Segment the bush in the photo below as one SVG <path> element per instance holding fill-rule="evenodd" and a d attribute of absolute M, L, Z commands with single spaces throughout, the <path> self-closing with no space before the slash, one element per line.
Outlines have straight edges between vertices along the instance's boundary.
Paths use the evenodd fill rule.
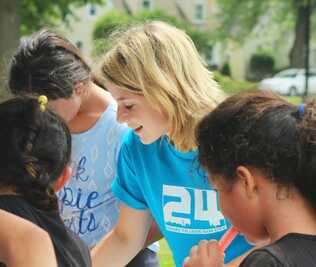
<path fill-rule="evenodd" d="M 270 55 L 264 54 L 253 54 L 250 60 L 248 77 L 247 78 L 252 81 L 258 81 L 262 79 L 268 75 L 271 75 L 274 71 L 274 60 Z"/>
<path fill-rule="evenodd" d="M 96 22 L 94 26 L 93 36 L 94 42 L 94 47 L 93 56 L 95 57 L 105 52 L 109 48 L 109 44 L 108 37 L 114 30 L 123 28 L 131 24 L 143 23 L 145 21 L 155 20 L 159 20 L 164 21 L 181 29 L 185 31 L 192 39 L 198 50 L 202 53 L 209 49 L 211 34 L 207 31 L 202 31 L 192 26 L 186 22 L 177 19 L 176 17 L 168 15 L 168 14 L 161 10 L 157 9 L 152 11 L 144 11 L 134 15 L 133 16 L 115 11 L 109 12 L 99 18 Z"/>
<path fill-rule="evenodd" d="M 109 37 L 112 32 L 118 29 L 128 26 L 132 21 L 131 17 L 123 13 L 117 11 L 114 11 L 106 13 L 106 15 L 102 16 L 96 21 L 93 32 L 94 47 L 92 52 L 92 56 L 96 58 L 98 55 L 102 55 L 103 54 L 109 49 L 110 45 L 110 41 Z"/>
<path fill-rule="evenodd" d="M 231 76 L 231 74 L 230 67 L 228 63 L 225 63 L 221 71 L 222 74 L 226 76 Z"/>
<path fill-rule="evenodd" d="M 121 27 L 130 23 L 131 23 L 131 17 L 123 13 L 116 11 L 111 11 L 113 12 L 109 12 L 104 16 L 100 17 L 96 22 L 94 28 L 93 35 L 93 39 L 103 39 L 107 38 L 110 34 L 112 32 L 119 27 Z"/>

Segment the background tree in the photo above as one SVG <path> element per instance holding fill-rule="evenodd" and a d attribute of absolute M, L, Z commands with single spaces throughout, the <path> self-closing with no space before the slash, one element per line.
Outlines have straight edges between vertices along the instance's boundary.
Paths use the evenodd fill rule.
<path fill-rule="evenodd" d="M 67 21 L 67 18 L 72 15 L 71 7 L 88 3 L 104 3 L 106 0 L 0 0 L 0 34 L 1 38 L 0 47 L 0 99 L 4 94 L 4 90 L 3 88 L 7 78 L 6 68 L 8 65 L 9 59 L 12 53 L 17 47 L 21 33 L 24 34 L 28 34 L 37 30 L 44 26 L 55 26 L 63 21 Z"/>
<path fill-rule="evenodd" d="M 246 39 L 251 32 L 259 27 L 268 27 L 272 24 L 276 24 L 279 25 L 278 30 L 279 33 L 293 29 L 294 41 L 289 54 L 290 67 L 304 67 L 304 59 L 305 41 L 304 39 L 307 20 L 306 12 L 308 12 L 308 0 L 266 0 L 262 1 L 246 0 L 217 0 L 220 11 L 220 16 L 221 24 L 217 37 L 222 38 L 226 38 L 228 37 L 240 42 Z M 312 0 L 312 8 L 315 7 L 315 0 Z"/>
<path fill-rule="evenodd" d="M 184 21 L 178 20 L 176 17 L 168 15 L 167 13 L 161 10 L 157 9 L 152 11 L 145 11 L 132 15 L 116 11 L 108 12 L 103 16 L 98 19 L 95 25 L 93 33 L 93 37 L 95 46 L 93 54 L 95 56 L 99 55 L 103 53 L 108 49 L 109 43 L 106 39 L 111 33 L 117 29 L 121 29 L 131 24 L 137 23 L 141 23 L 145 21 L 152 20 L 159 20 L 167 22 L 179 28 L 184 30 L 192 39 L 200 53 L 205 53 L 209 49 L 211 40 L 211 36 L 210 32 L 200 30 L 196 28 L 188 23 Z"/>

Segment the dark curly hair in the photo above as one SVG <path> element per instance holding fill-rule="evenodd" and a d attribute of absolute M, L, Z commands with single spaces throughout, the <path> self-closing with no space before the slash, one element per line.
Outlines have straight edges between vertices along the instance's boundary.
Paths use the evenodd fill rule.
<path fill-rule="evenodd" d="M 310 201 L 316 210 L 316 105 L 314 101 L 305 105 L 305 111 L 302 115 L 298 110 L 298 107 L 289 103 L 279 96 L 271 92 L 252 90 L 243 92 L 230 97 L 223 102 L 212 112 L 202 119 L 197 128 L 196 135 L 199 153 L 199 160 L 211 175 L 212 179 L 216 179 L 216 175 L 222 175 L 227 182 L 234 182 L 236 168 L 241 165 L 254 167 L 261 171 L 271 180 L 281 185 L 296 186 L 303 196 Z"/>
<path fill-rule="evenodd" d="M 28 37 L 22 38 L 20 44 L 11 60 L 9 74 L 9 82 L 8 86 L 11 92 L 15 95 L 23 95 L 27 94 L 36 95 L 46 95 L 51 100 L 55 100 L 61 98 L 71 98 L 76 84 L 87 82 L 91 80 L 103 88 L 102 82 L 99 77 L 91 73 L 91 69 L 81 54 L 79 49 L 68 40 L 54 32 L 46 29 L 44 29 Z"/>
<path fill-rule="evenodd" d="M 30 203 L 39 209 L 48 210 L 58 210 L 58 203 L 56 195 L 53 189 L 55 183 L 69 161 L 71 152 L 71 135 L 64 121 L 51 111 L 46 109 L 43 113 L 40 109 L 37 99 L 27 98 L 15 98 L 0 104 L 0 122 L 1 126 L 0 137 L 0 145 L 1 149 L 0 160 L 0 187 L 10 187 L 15 189 L 16 193 L 20 194 Z"/>

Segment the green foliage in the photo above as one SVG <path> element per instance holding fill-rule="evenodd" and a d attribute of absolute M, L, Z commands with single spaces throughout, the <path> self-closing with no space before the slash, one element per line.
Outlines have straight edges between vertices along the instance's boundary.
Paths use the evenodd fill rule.
<path fill-rule="evenodd" d="M 249 80 L 258 81 L 262 79 L 268 75 L 271 75 L 274 71 L 274 60 L 270 55 L 264 54 L 254 54 L 253 56 L 252 54 L 250 61 L 248 78 Z"/>
<path fill-rule="evenodd" d="M 124 25 L 128 25 L 132 23 L 132 18 L 126 14 L 121 12 L 115 11 L 111 11 L 106 14 L 106 16 L 103 16 L 98 19 L 95 24 L 93 34 L 93 39 L 97 40 L 107 38 L 109 34 L 119 27 L 123 27 Z"/>
<path fill-rule="evenodd" d="M 197 48 L 200 52 L 204 52 L 207 49 L 209 49 L 209 45 L 211 37 L 211 33 L 204 31 L 199 30 L 188 23 L 185 22 L 177 19 L 176 17 L 168 15 L 164 11 L 157 9 L 157 10 L 141 12 L 135 16 L 136 21 L 141 23 L 142 22 L 152 20 L 159 20 L 164 21 L 177 27 L 178 28 L 182 29 L 188 34 L 195 44 Z"/>
<path fill-rule="evenodd" d="M 65 21 L 72 15 L 71 7 L 72 5 L 76 6 L 83 5 L 89 3 L 104 3 L 106 0 L 53 0 L 55 1 L 47 0 L 21 0 L 21 30 L 22 34 L 29 34 L 45 26 L 54 26 L 60 23 L 61 19 Z"/>
<path fill-rule="evenodd" d="M 249 35 L 256 27 L 260 22 L 262 27 L 270 27 L 274 24 L 277 24 L 279 33 L 294 27 L 294 23 L 296 19 L 297 6 L 305 0 L 266 0 L 262 1 L 246 0 L 241 1 L 239 0 L 219 0 L 217 1 L 221 15 L 218 18 L 220 22 L 220 26 L 217 32 L 217 38 L 223 39 L 230 38 L 236 41 L 241 42 L 246 39 Z"/>
<path fill-rule="evenodd" d="M 221 71 L 222 74 L 226 76 L 231 76 L 231 73 L 229 63 L 225 63 Z"/>
<path fill-rule="evenodd" d="M 256 83 L 254 83 L 246 81 L 238 81 L 234 80 L 227 76 L 221 74 L 217 71 L 215 71 L 213 72 L 214 78 L 220 85 L 223 90 L 229 95 L 236 93 L 240 91 L 245 90 L 256 88 Z"/>
<path fill-rule="evenodd" d="M 139 13 L 132 16 L 127 14 L 114 11 L 106 13 L 106 14 L 98 19 L 95 24 L 93 33 L 94 43 L 94 48 L 93 55 L 95 56 L 99 55 L 103 53 L 107 50 L 110 45 L 109 42 L 110 42 L 107 38 L 110 34 L 112 32 L 118 29 L 120 29 L 132 24 L 142 23 L 146 21 L 157 20 L 164 21 L 177 27 L 184 30 L 191 38 L 195 44 L 198 50 L 203 53 L 205 51 L 209 48 L 211 35 L 207 32 L 198 30 L 189 24 L 183 21 L 178 20 L 176 17 L 168 15 L 167 13 L 161 10 L 157 9 L 152 11 L 144 11 Z"/>
<path fill-rule="evenodd" d="M 187 23 L 183 22 L 184 21 L 177 20 L 177 18 L 169 15 L 162 10 L 158 9 L 151 11 L 144 11 L 139 13 L 134 16 L 134 18 L 136 21 L 141 23 L 146 21 L 155 20 L 160 20 L 171 24 L 179 28 L 183 28 L 181 29 L 188 27 Z"/>

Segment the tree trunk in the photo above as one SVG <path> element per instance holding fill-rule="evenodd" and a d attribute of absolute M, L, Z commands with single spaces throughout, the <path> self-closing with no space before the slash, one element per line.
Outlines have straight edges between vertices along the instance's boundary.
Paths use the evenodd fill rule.
<path fill-rule="evenodd" d="M 297 16 L 295 30 L 295 38 L 294 43 L 290 52 L 290 66 L 294 68 L 304 68 L 304 58 L 306 46 L 305 40 L 306 30 L 306 25 L 308 22 L 308 6 L 303 4 L 298 5 L 297 8 Z"/>
<path fill-rule="evenodd" d="M 20 33 L 20 5 L 21 0 L 0 0 L 0 34 L 1 38 L 0 45 L 0 102 L 3 98 L 8 96 L 8 92 L 5 88 L 7 82 L 8 74 L 7 72 L 11 55 L 18 45 Z"/>

